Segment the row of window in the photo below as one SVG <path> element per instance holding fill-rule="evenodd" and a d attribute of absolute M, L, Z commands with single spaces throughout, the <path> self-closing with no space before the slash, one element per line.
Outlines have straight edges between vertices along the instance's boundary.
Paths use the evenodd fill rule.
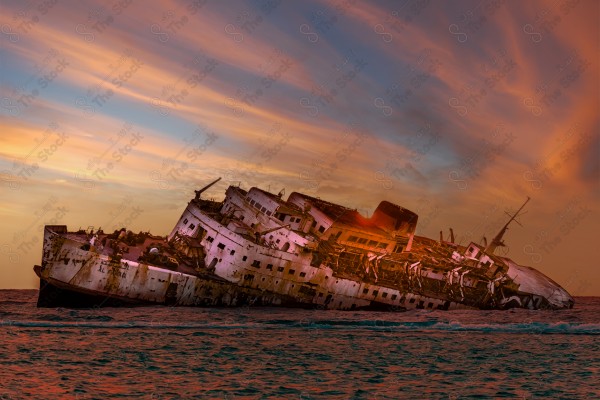
<path fill-rule="evenodd" d="M 189 229 L 192 230 L 195 228 L 195 224 L 191 223 L 189 226 Z M 186 217 L 183 221 L 184 226 L 185 224 L 186 226 L 188 222 L 189 222 L 187 218 Z"/>
<path fill-rule="evenodd" d="M 290 216 L 289 221 L 289 223 L 293 223 L 295 222 L 297 223 L 301 221 L 301 218 L 297 217 L 296 217 L 282 213 L 276 213 L 275 216 L 278 219 L 283 222 L 285 222 L 286 217 Z"/>
<path fill-rule="evenodd" d="M 379 291 L 377 290 L 373 290 L 372 294 L 376 297 L 379 293 Z M 383 298 L 387 298 L 388 293 L 387 292 L 383 292 L 381 296 Z M 363 294 L 367 294 L 369 293 L 369 289 L 365 288 L 364 290 L 363 288 Z M 397 294 L 394 294 L 391 296 L 391 300 L 396 300 L 397 296 Z"/>
<path fill-rule="evenodd" d="M 251 266 L 255 268 L 260 269 L 260 261 L 258 260 L 254 260 Z M 266 269 L 269 270 L 273 271 L 273 264 L 267 264 Z M 294 269 L 289 269 L 287 273 L 292 275 L 296 274 Z M 280 266 L 276 268 L 278 272 L 282 272 L 284 271 L 284 267 Z M 305 277 L 307 273 L 303 272 L 300 272 L 299 276 L 301 277 Z M 243 258 L 244 262 L 245 261 L 247 257 L 245 255 Z"/>
<path fill-rule="evenodd" d="M 379 291 L 377 290 L 373 290 L 372 294 L 376 297 L 378 295 Z M 406 299 L 406 297 L 402 297 L 400 300 L 400 304 L 404 304 Z M 387 298 L 388 293 L 387 292 L 383 292 L 381 296 L 383 298 Z M 391 300 L 395 300 L 397 299 L 397 295 L 392 293 Z M 415 303 L 415 298 L 411 298 L 409 301 L 410 305 Z M 434 304 L 435 303 L 430 302 L 427 307 L 428 308 L 433 308 Z M 424 307 L 424 301 L 420 300 L 422 301 L 419 301 L 419 305 L 420 307 Z M 368 294 L 369 290 L 365 288 L 363 291 L 363 294 Z M 438 308 L 443 308 L 440 306 L 438 306 Z"/>
<path fill-rule="evenodd" d="M 305 294 L 314 296 L 316 294 L 316 290 L 312 288 L 301 287 L 299 291 Z M 244 277 L 244 280 L 254 280 L 254 275 L 250 274 L 246 274 Z M 417 308 L 424 308 L 424 301 L 420 300 L 418 304 Z M 427 306 L 428 309 L 432 309 L 435 303 L 429 302 Z M 400 300 L 400 304 L 405 304 L 406 297 L 403 296 Z M 414 304 L 416 300 L 415 298 L 411 298 L 409 301 L 410 304 Z M 391 300 L 395 300 L 397 297 L 396 293 L 391 296 Z M 383 298 L 386 298 L 388 293 L 385 292 L 381 294 Z M 438 304 L 437 309 L 444 309 L 444 306 Z M 323 293 L 319 292 L 317 297 L 323 297 Z M 377 289 L 372 292 L 376 296 L 378 293 Z M 368 293 L 368 289 L 364 289 L 363 293 Z M 355 306 L 355 304 L 352 304 L 352 310 Z M 304 276 L 302 272 L 299 276 Z M 264 276 L 261 281 L 265 281 Z M 279 280 L 274 283 L 278 284 Z M 328 294 L 328 298 L 332 297 Z M 292 289 L 293 287 L 296 285 L 292 285 Z M 340 305 L 342 304 L 340 301 Z"/>
<path fill-rule="evenodd" d="M 299 292 L 313 296 L 316 294 L 316 290 L 312 288 L 308 288 L 304 286 L 300 286 Z M 254 281 L 254 275 L 250 274 L 246 274 L 245 276 L 244 274 L 244 280 Z M 267 278 L 263 277 L 262 276 L 261 280 L 263 283 L 266 279 Z M 279 280 L 275 280 L 275 284 L 279 284 Z M 323 295 L 322 293 L 318 293 L 319 297 L 322 297 Z M 294 288 L 296 284 L 292 284 L 291 287 Z"/>
<path fill-rule="evenodd" d="M 266 207 L 262 206 L 259 202 L 252 199 L 251 201 L 250 199 L 250 204 L 258 210 L 267 215 L 270 216 L 272 215 L 272 212 L 266 209 Z"/>
<path fill-rule="evenodd" d="M 349 242 L 357 242 L 355 243 L 366 245 L 370 247 L 381 248 L 386 248 L 388 245 L 388 243 L 375 241 L 376 240 L 368 240 L 368 239 L 355 236 L 351 236 L 346 240 Z"/>
<path fill-rule="evenodd" d="M 219 249 L 224 250 L 226 246 L 223 243 L 219 242 L 217 246 Z M 214 242 L 214 238 L 211 236 L 207 236 L 206 239 L 206 241 L 211 243 Z M 235 254 L 235 250 L 231 250 L 230 253 L 230 255 L 234 255 Z M 244 255 L 244 261 L 246 257 Z"/>
<path fill-rule="evenodd" d="M 318 230 L 320 233 L 324 233 L 324 232 L 326 228 L 323 226 L 319 226 Z M 311 226 L 312 229 L 315 229 L 317 225 L 317 221 L 315 220 L 313 220 L 313 222 Z"/>

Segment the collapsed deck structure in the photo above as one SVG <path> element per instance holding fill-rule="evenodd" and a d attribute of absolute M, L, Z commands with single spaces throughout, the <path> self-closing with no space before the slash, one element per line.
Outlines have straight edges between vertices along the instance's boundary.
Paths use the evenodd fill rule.
<path fill-rule="evenodd" d="M 66 226 L 45 226 L 42 262 L 33 268 L 41 280 L 38 306 L 83 307 L 124 304 L 162 304 L 192 306 L 231 306 L 250 305 L 304 307 L 345 310 L 462 309 L 503 309 L 517 307 L 532 309 L 550 309 L 571 308 L 575 302 L 563 288 L 535 269 L 519 265 L 508 258 L 493 254 L 496 247 L 502 245 L 502 236 L 518 211 L 488 246 L 471 243 L 465 247 L 449 242 L 416 236 L 417 213 L 383 200 L 369 219 L 355 210 L 297 192 L 283 200 L 283 191 L 276 195 L 255 187 L 247 191 L 230 185 L 222 202 L 200 198 L 202 193 L 217 182 L 220 178 L 195 193 L 169 236 L 162 237 L 122 230 L 108 234 L 100 230 L 69 232 Z"/>

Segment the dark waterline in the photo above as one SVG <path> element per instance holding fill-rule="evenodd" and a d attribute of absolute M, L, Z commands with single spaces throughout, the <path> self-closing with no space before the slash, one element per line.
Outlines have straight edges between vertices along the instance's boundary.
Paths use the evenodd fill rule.
<path fill-rule="evenodd" d="M 421 310 L 399 313 L 346 312 L 269 308 L 233 308 L 227 309 L 153 307 L 85 309 L 39 309 L 35 307 L 37 290 L 1 290 L 0 295 L 0 399 L 45 398 L 99 399 L 116 398 L 166 399 L 189 398 L 277 398 L 438 399 L 499 398 L 532 399 L 563 398 L 600 399 L 600 297 L 579 297 L 573 310 L 551 311 L 439 311 Z"/>

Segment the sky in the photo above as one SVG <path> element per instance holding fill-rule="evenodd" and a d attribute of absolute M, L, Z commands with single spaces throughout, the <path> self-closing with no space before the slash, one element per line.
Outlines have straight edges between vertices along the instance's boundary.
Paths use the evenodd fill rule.
<path fill-rule="evenodd" d="M 196 190 L 218 177 L 224 178 L 205 195 L 221 200 L 228 185 L 256 186 L 275 193 L 299 191 L 350 207 L 368 216 L 383 199 L 419 213 L 417 234 L 438 239 L 442 230 L 446 239 L 452 227 L 460 244 L 492 238 L 517 208 L 530 196 L 525 212 L 509 229 L 499 254 L 540 270 L 575 295 L 600 295 L 600 234 L 599 2 L 570 0 L 511 2 L 488 0 L 442 2 L 425 0 L 383 1 L 144 1 L 138 0 L 74 1 L 56 0 L 22 1 L 0 0 L 0 288 L 35 288 L 38 284 L 32 266 L 41 262 L 43 224 L 66 224 L 71 230 L 92 227 L 111 231 L 122 227 L 162 235 L 169 233 Z"/>

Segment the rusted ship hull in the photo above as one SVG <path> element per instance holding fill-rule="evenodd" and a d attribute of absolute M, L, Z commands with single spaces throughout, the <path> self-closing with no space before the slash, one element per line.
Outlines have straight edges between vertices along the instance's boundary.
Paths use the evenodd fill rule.
<path fill-rule="evenodd" d="M 287 200 L 256 188 L 246 191 L 230 185 L 222 202 L 199 199 L 203 189 L 190 201 L 169 236 L 159 237 L 144 233 L 135 234 L 124 229 L 108 234 L 90 231 L 69 232 L 65 226 L 45 226 L 42 263 L 34 268 L 41 281 L 39 306 L 58 306 L 77 307 L 123 304 L 157 304 L 187 306 L 243 306 L 247 305 L 301 307 L 344 310 L 467 309 L 503 309 L 517 307 L 532 309 L 556 309 L 573 307 L 573 299 L 563 288 L 535 269 L 521 266 L 474 243 L 465 246 L 414 236 L 417 214 L 388 202 L 381 202 L 370 219 L 360 216 L 356 211 L 298 193 L 292 193 Z M 495 238 L 495 245 L 501 245 L 501 235 Z"/>
<path fill-rule="evenodd" d="M 86 234 L 67 232 L 64 226 L 46 227 L 44 238 L 44 254 L 41 266 L 35 266 L 34 270 L 40 279 L 39 307 L 70 307 L 74 308 L 91 307 L 157 305 L 182 306 L 226 307 L 247 306 L 276 306 L 302 308 L 383 311 L 398 311 L 407 308 L 395 302 L 383 299 L 363 299 L 343 294 L 317 297 L 292 295 L 231 282 L 215 274 L 199 273 L 185 273 L 163 267 L 136 262 L 122 258 L 117 262 L 102 250 L 88 245 Z M 425 302 L 433 301 L 439 309 L 468 309 L 473 307 L 409 293 L 405 293 L 404 297 L 414 298 L 414 308 L 424 308 Z"/>
<path fill-rule="evenodd" d="M 72 308 L 124 307 L 148 306 L 153 305 L 176 306 L 219 307 L 254 306 L 282 306 L 292 308 L 315 308 L 312 304 L 299 302 L 292 298 L 286 298 L 286 296 L 267 296 L 254 290 L 243 290 L 233 285 L 225 289 L 223 283 L 206 282 L 202 284 L 205 288 L 205 294 L 210 296 L 199 297 L 190 302 L 181 302 L 176 298 L 166 296 L 152 300 L 134 299 L 104 292 L 85 289 L 51 279 L 47 281 L 40 278 L 40 292 L 38 298 L 37 306 L 51 308 L 59 307 Z M 387 306 L 381 305 L 377 307 L 364 308 L 368 310 L 389 310 Z M 209 287 L 218 287 L 213 292 Z"/>
<path fill-rule="evenodd" d="M 50 229 L 45 230 L 44 243 L 44 260 L 41 266 L 35 266 L 34 270 L 40 278 L 40 293 L 38 299 L 38 307 L 87 307 L 153 305 L 208 306 L 278 305 L 290 307 L 307 307 L 311 304 L 301 302 L 288 296 L 264 292 L 250 288 L 242 288 L 215 275 L 192 275 L 155 266 L 124 259 L 117 262 L 90 246 L 87 250 L 81 248 L 88 248 L 86 242 L 67 238 L 54 232 Z"/>
<path fill-rule="evenodd" d="M 148 301 L 119 297 L 101 292 L 89 291 L 56 281 L 51 282 L 40 279 L 40 289 L 37 303 L 37 307 L 44 308 L 84 308 L 117 307 L 169 306 L 220 307 L 263 307 L 273 306 L 291 308 L 314 309 L 326 309 L 326 306 L 300 302 L 290 296 L 265 296 L 264 293 L 253 290 L 244 290 L 234 286 L 229 288 L 226 295 L 219 297 L 212 296 L 197 299 L 191 304 L 178 303 L 166 298 L 162 300 Z M 374 301 L 367 306 L 355 309 L 357 311 L 379 311 L 383 312 L 398 311 L 404 311 L 405 308 L 391 306 L 387 304 Z"/>

